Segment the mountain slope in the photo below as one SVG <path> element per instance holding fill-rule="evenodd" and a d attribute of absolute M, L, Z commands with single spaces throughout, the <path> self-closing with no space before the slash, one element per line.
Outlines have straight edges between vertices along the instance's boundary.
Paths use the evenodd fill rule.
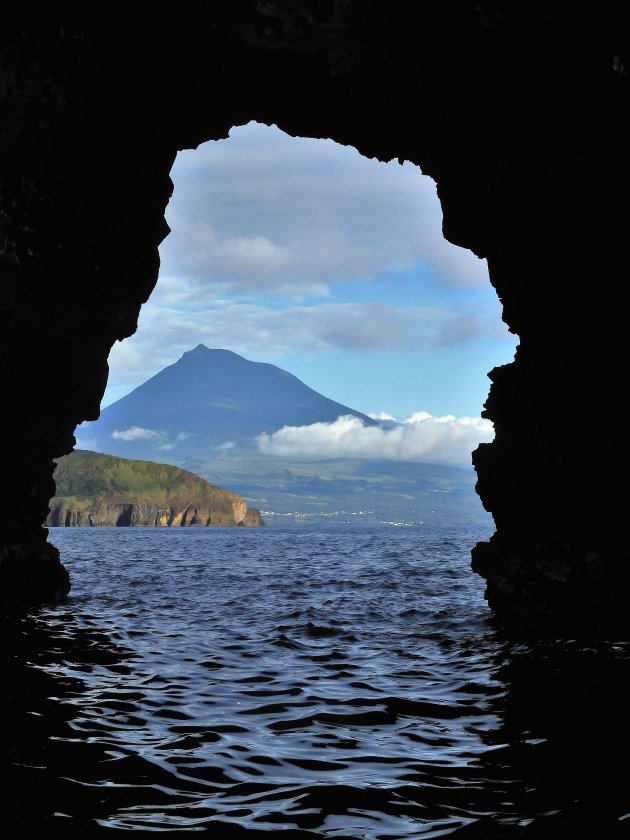
<path fill-rule="evenodd" d="M 329 511 L 371 511 L 370 518 L 391 520 L 398 518 L 437 523 L 491 523 L 474 490 L 476 476 L 472 468 L 395 461 L 341 458 L 288 458 L 264 454 L 256 447 L 256 437 L 263 432 L 270 434 L 283 427 L 335 421 L 340 415 L 352 415 L 371 427 L 380 423 L 346 406 L 322 396 L 292 375 L 273 365 L 251 362 L 228 350 L 211 350 L 201 344 L 124 397 L 103 410 L 99 421 L 83 424 L 76 432 L 78 446 L 131 458 L 176 464 L 219 485 L 232 488 L 257 508 L 284 513 L 299 511 L 317 514 Z"/>
<path fill-rule="evenodd" d="M 230 351 L 209 349 L 203 345 L 199 345 L 130 393 L 102 411 L 99 420 L 84 425 L 79 433 L 84 445 L 124 456 L 154 458 L 160 452 L 176 452 L 179 463 L 203 450 L 206 455 L 214 448 L 219 451 L 229 445 L 240 448 L 254 446 L 257 435 L 276 431 L 285 425 L 299 426 L 319 422 L 331 422 L 346 413 L 360 418 L 367 424 L 375 424 L 369 417 L 319 394 L 291 374 L 271 364 L 252 362 Z"/>
<path fill-rule="evenodd" d="M 88 451 L 78 450 L 59 459 L 55 470 L 56 494 L 50 502 L 50 512 L 46 522 L 46 526 L 143 525 L 161 526 L 210 525 L 264 525 L 257 509 L 248 509 L 244 499 L 237 494 L 214 485 L 194 474 L 170 465 L 130 460 Z"/>

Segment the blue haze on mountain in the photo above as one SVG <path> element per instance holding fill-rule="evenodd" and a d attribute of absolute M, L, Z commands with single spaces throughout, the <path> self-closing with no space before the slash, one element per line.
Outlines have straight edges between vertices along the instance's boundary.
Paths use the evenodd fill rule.
<path fill-rule="evenodd" d="M 320 422 L 332 422 L 342 415 L 354 415 L 370 425 L 376 422 L 363 414 L 319 394 L 291 374 L 271 364 L 250 361 L 229 350 L 210 349 L 200 344 L 121 399 L 102 410 L 99 420 L 85 426 L 82 436 L 95 439 L 100 447 L 109 447 L 113 454 L 128 455 L 133 452 L 144 458 L 161 447 L 163 452 L 180 435 L 185 436 L 177 444 L 178 455 L 204 447 L 220 447 L 229 442 L 242 447 L 254 446 L 256 437 L 263 432 L 271 434 L 286 425 L 299 426 Z M 154 437 L 134 437 L 130 432 L 128 441 L 119 435 L 134 427 L 157 433 Z"/>
<path fill-rule="evenodd" d="M 99 420 L 81 425 L 76 433 L 78 447 L 134 459 L 149 460 L 177 465 L 244 496 L 250 506 L 279 513 L 300 512 L 317 517 L 330 512 L 362 512 L 373 518 L 437 522 L 489 523 L 474 489 L 475 477 L 473 470 L 434 464 L 339 458 L 301 460 L 261 454 L 255 440 L 262 433 L 271 434 L 283 427 L 335 421 L 340 415 L 353 415 L 368 425 L 380 425 L 377 421 L 349 407 L 322 396 L 289 373 L 271 364 L 248 361 L 232 351 L 206 348 L 202 343 L 116 402 L 103 409 Z"/>

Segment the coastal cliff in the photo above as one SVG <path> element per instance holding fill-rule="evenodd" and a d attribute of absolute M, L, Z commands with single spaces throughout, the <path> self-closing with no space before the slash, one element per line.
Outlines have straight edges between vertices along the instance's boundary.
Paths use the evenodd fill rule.
<path fill-rule="evenodd" d="M 146 526 L 160 527 L 205 526 L 263 526 L 264 522 L 258 509 L 248 507 L 244 499 L 237 494 L 212 484 L 192 473 L 170 465 L 126 459 L 83 450 L 78 450 L 58 459 L 55 473 L 56 493 L 50 502 L 50 509 L 45 523 L 47 527 Z"/>

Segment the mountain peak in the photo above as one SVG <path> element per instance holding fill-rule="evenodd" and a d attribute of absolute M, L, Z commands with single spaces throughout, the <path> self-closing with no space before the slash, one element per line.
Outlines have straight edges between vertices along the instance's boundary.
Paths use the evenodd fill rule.
<path fill-rule="evenodd" d="M 213 352 L 207 346 L 201 343 L 195 347 L 190 350 L 184 352 L 182 356 L 188 356 L 192 354 L 198 354 Z"/>
<path fill-rule="evenodd" d="M 133 454 L 137 458 L 159 458 L 170 452 L 182 465 L 187 459 L 209 457 L 208 453 L 219 452 L 227 445 L 256 451 L 258 435 L 271 434 L 286 426 L 299 426 L 333 422 L 341 415 L 357 416 L 368 426 L 376 422 L 349 407 L 321 395 L 291 374 L 272 364 L 250 361 L 227 349 L 211 349 L 200 343 L 129 394 L 104 409 L 98 421 L 88 427 L 84 441 L 94 439 L 94 446 L 113 455 Z"/>
<path fill-rule="evenodd" d="M 241 359 L 244 358 L 231 351 L 224 349 L 209 348 L 202 343 L 201 343 L 192 349 L 184 352 L 181 358 L 195 356 L 203 356 L 212 355 L 216 357 L 221 356 L 225 358 L 229 357 Z"/>

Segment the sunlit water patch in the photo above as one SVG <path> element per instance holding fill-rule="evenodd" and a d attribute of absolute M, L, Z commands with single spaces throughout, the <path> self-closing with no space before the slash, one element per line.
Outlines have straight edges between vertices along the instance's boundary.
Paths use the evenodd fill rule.
<path fill-rule="evenodd" d="M 129 830 L 166 833 L 207 830 L 219 838 L 271 832 L 288 837 L 366 838 L 517 837 L 591 823 L 596 836 L 624 836 L 630 825 L 625 770 L 627 645 L 613 642 L 587 646 L 569 640 L 521 645 L 502 639 L 491 626 L 480 580 L 469 571 L 469 551 L 483 531 L 429 528 L 276 526 L 264 529 L 57 529 L 50 532 L 71 571 L 73 586 L 70 600 L 5 627 L 8 682 L 17 688 L 4 699 L 4 736 L 10 768 L 6 812 L 17 827 L 36 821 L 67 836 L 88 837 Z"/>

